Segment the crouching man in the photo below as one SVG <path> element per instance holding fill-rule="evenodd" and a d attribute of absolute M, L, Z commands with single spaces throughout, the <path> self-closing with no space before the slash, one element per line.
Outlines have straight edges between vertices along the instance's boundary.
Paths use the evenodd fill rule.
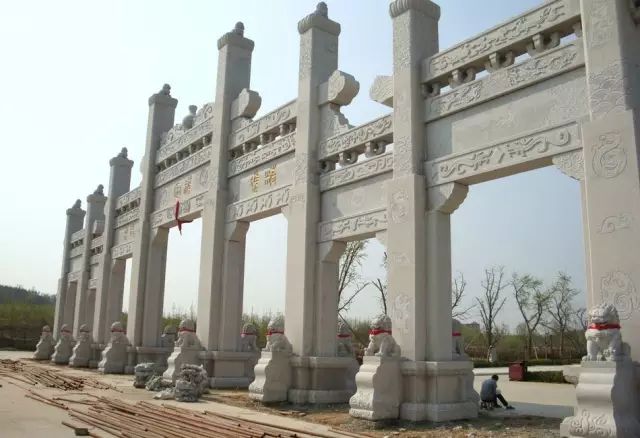
<path fill-rule="evenodd" d="M 500 407 L 497 402 L 499 400 L 506 409 L 516 409 L 508 403 L 497 387 L 498 375 L 493 374 L 491 378 L 486 380 L 482 383 L 480 396 L 483 406 L 487 404 L 489 408 L 496 408 Z"/>

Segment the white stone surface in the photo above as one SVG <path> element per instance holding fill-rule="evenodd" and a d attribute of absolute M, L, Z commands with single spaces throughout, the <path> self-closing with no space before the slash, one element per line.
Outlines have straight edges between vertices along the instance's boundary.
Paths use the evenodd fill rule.
<path fill-rule="evenodd" d="M 255 377 L 254 381 L 249 386 L 249 396 L 251 399 L 263 402 L 269 402 L 286 401 L 288 397 L 288 391 L 291 385 L 292 375 L 291 367 L 290 363 L 291 353 L 284 351 L 274 352 L 264 351 L 254 369 Z"/>
<path fill-rule="evenodd" d="M 167 361 L 168 366 L 162 377 L 175 382 L 180 372 L 182 365 L 201 365 L 200 353 L 203 349 L 202 345 L 196 334 L 195 327 L 195 323 L 189 319 L 181 320 L 178 330 L 178 337 L 173 352 L 169 357 Z"/>
<path fill-rule="evenodd" d="M 401 359 L 397 357 L 381 356 L 365 356 L 356 377 L 357 392 L 349 400 L 351 416 L 370 420 L 394 419 L 399 417 L 402 397 L 402 380 L 400 368 Z"/>

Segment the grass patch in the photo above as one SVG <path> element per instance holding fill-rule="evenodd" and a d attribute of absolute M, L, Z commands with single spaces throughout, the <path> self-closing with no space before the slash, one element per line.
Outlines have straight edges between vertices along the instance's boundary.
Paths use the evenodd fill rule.
<path fill-rule="evenodd" d="M 565 380 L 562 371 L 539 371 L 537 372 L 527 372 L 525 375 L 525 381 L 535 382 L 550 383 L 571 384 Z"/>

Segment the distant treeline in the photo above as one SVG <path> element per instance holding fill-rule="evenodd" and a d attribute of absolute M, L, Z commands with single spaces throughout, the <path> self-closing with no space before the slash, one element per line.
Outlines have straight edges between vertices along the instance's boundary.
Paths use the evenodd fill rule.
<path fill-rule="evenodd" d="M 44 304 L 55 305 L 55 295 L 47 295 L 32 289 L 28 290 L 20 286 L 16 286 L 0 285 L 0 304 L 15 303 Z"/>

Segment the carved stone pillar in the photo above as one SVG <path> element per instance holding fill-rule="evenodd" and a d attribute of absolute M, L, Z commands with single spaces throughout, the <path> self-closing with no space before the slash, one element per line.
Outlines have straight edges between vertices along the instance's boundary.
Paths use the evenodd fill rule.
<path fill-rule="evenodd" d="M 424 101 L 421 89 L 421 62 L 438 51 L 438 22 L 441 9 L 429 0 L 395 0 L 390 5 L 390 13 L 393 20 L 394 56 L 393 90 L 394 164 L 393 177 L 388 183 L 388 299 L 390 314 L 393 321 L 393 335 L 400 345 L 404 360 L 400 365 L 403 383 L 402 400 L 399 411 L 400 418 L 416 421 L 426 420 L 443 421 L 477 416 L 477 405 L 470 395 L 468 385 L 472 364 L 466 361 L 453 361 L 451 350 L 451 311 L 450 292 L 451 284 L 450 215 L 464 198 L 466 187 L 458 184 L 450 184 L 434 188 L 427 193 L 423 168 L 427 148 L 424 120 Z"/>
<path fill-rule="evenodd" d="M 228 138 L 231 128 L 231 118 L 239 114 L 233 114 L 232 103 L 244 89 L 248 89 L 250 84 L 251 60 L 254 42 L 244 36 L 244 25 L 238 22 L 233 30 L 223 35 L 218 41 L 218 68 L 213 121 L 212 152 L 209 170 L 211 186 L 206 195 L 202 215 L 202 232 L 198 297 L 197 335 L 205 349 L 203 363 L 210 376 L 210 387 L 236 386 L 245 387 L 250 383 L 245 371 L 245 362 L 254 358 L 246 354 L 238 353 L 241 324 L 244 251 L 244 237 L 240 240 L 230 240 L 226 232 L 226 210 L 228 199 L 227 170 L 229 157 Z M 235 266 L 228 264 L 232 259 L 243 264 Z M 249 111 L 245 106 L 242 115 Z M 256 98 L 249 96 L 249 101 Z M 225 285 L 231 289 L 225 290 Z"/>
<path fill-rule="evenodd" d="M 53 331 L 55 340 L 56 339 L 65 320 L 65 307 L 67 299 L 68 281 L 68 275 L 70 271 L 70 243 L 72 234 L 82 229 L 84 219 L 86 212 L 81 209 L 81 201 L 77 200 L 71 208 L 67 209 L 66 214 L 67 215 L 63 245 L 63 249 L 61 273 L 58 283 Z M 72 314 L 70 320 L 73 321 Z"/>
<path fill-rule="evenodd" d="M 582 124 L 582 136 L 584 156 L 585 193 L 583 208 L 586 217 L 587 239 L 585 246 L 590 290 L 588 302 L 592 306 L 603 302 L 614 304 L 619 310 L 623 334 L 631 346 L 632 359 L 640 360 L 640 338 L 635 335 L 640 329 L 640 264 L 637 259 L 640 246 L 640 39 L 640 28 L 633 20 L 632 2 L 625 0 L 581 0 L 581 6 L 590 120 Z"/>
<path fill-rule="evenodd" d="M 147 291 L 148 285 L 160 274 L 149 270 L 149 263 L 152 257 L 157 257 L 157 248 L 152 252 L 151 245 L 152 238 L 159 233 L 152 229 L 150 216 L 154 208 L 154 190 L 153 185 L 156 172 L 156 153 L 159 146 L 162 133 L 169 131 L 174 124 L 175 110 L 178 101 L 170 95 L 170 86 L 165 84 L 161 90 L 149 98 L 149 111 L 145 152 L 141 168 L 143 174 L 140 189 L 141 196 L 140 203 L 140 232 L 134 239 L 129 304 L 128 308 L 127 337 L 133 347 L 130 352 L 129 364 L 124 372 L 132 373 L 136 363 L 135 354 L 135 347 L 141 346 L 143 342 L 143 328 L 147 317 L 145 305 L 150 300 L 146 297 L 154 291 Z M 154 320 L 151 324 L 159 326 L 154 315 Z M 164 271 L 161 276 L 164 280 Z M 161 336 L 159 331 L 157 337 Z"/>
<path fill-rule="evenodd" d="M 104 221 L 104 207 L 107 199 L 103 193 L 103 186 L 99 185 L 95 191 L 87 197 L 87 214 L 85 228 L 84 246 L 82 258 L 82 272 L 78 284 L 78 288 L 76 292 L 76 300 L 75 311 L 72 330 L 74 338 L 78 337 L 79 329 L 82 324 L 90 324 L 94 323 L 85 319 L 87 315 L 88 289 L 90 274 L 90 266 L 91 246 L 94 235 L 94 224 L 98 221 Z"/>
<path fill-rule="evenodd" d="M 122 289 L 124 285 L 124 269 L 122 269 L 122 275 L 113 279 L 115 287 L 111 288 L 112 273 L 118 273 L 117 269 L 113 269 L 116 261 L 112 260 L 111 251 L 114 242 L 115 226 L 115 208 L 118 197 L 129 191 L 133 161 L 127 158 L 127 149 L 123 148 L 119 154 L 110 160 L 110 175 L 105 212 L 105 223 L 103 235 L 103 250 L 100 257 L 100 263 L 98 269 L 98 279 L 96 291 L 94 318 L 90 323 L 93 333 L 93 340 L 98 344 L 105 344 L 108 340 L 110 327 L 113 322 L 120 319 L 122 308 Z M 109 310 L 109 303 L 115 298 L 120 305 L 117 314 Z M 119 297 L 111 297 L 110 294 L 116 294 L 120 293 Z M 126 261 L 122 260 L 118 265 L 124 265 Z"/>

